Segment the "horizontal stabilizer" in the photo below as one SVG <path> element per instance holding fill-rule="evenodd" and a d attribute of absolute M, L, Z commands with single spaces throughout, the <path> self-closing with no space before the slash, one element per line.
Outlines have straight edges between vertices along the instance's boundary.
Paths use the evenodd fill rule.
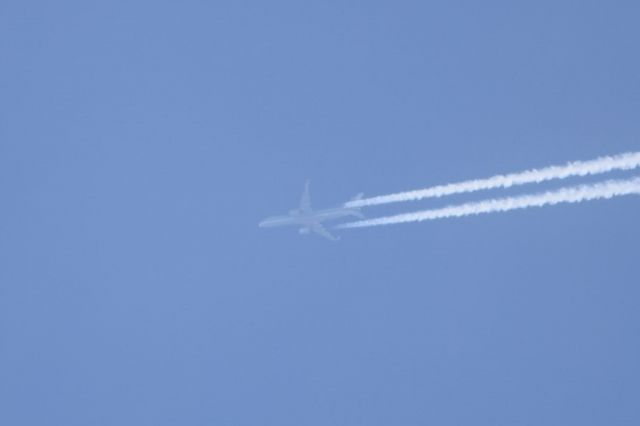
<path fill-rule="evenodd" d="M 332 241 L 338 241 L 340 238 L 333 235 L 326 230 L 322 225 L 318 223 L 313 226 L 312 229 L 314 232 Z"/>

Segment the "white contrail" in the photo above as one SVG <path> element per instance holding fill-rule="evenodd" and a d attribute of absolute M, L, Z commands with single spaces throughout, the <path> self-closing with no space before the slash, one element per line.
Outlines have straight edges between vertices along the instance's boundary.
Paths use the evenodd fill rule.
<path fill-rule="evenodd" d="M 640 166 L 640 152 L 633 152 L 612 156 L 601 157 L 593 160 L 572 162 L 559 166 L 552 166 L 540 169 L 535 169 L 504 175 L 498 175 L 488 178 L 436 186 L 423 189 L 397 193 L 346 202 L 344 207 L 363 207 L 396 202 L 418 200 L 433 197 L 439 197 L 453 194 L 498 188 L 503 188 L 530 183 L 536 183 L 556 179 L 562 179 L 573 176 L 583 176 L 604 173 L 616 170 L 630 170 Z"/>
<path fill-rule="evenodd" d="M 576 203 L 584 201 L 599 199 L 606 199 L 618 196 L 633 194 L 640 194 L 640 176 L 626 180 L 611 180 L 600 183 L 562 188 L 558 190 L 534 194 L 475 202 L 435 209 L 353 222 L 340 225 L 339 228 L 350 228 L 367 227 L 438 219 L 443 218 L 459 217 L 486 213 L 499 212 L 564 203 Z"/>

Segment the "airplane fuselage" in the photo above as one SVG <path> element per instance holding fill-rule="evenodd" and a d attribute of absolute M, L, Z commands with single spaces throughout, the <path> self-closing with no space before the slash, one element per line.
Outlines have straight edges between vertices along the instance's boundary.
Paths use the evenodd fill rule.
<path fill-rule="evenodd" d="M 315 224 L 350 216 L 360 217 L 361 213 L 357 209 L 341 208 L 334 208 L 315 211 L 308 213 L 301 212 L 298 210 L 291 211 L 289 215 L 283 216 L 275 216 L 267 218 L 259 223 L 259 227 L 267 227 L 288 226 L 293 225 L 300 226 L 304 228 L 313 226 Z"/>
<path fill-rule="evenodd" d="M 309 193 L 309 182 L 307 181 L 305 185 L 299 208 L 290 211 L 288 215 L 270 217 L 260 222 L 258 227 L 265 228 L 269 227 L 292 226 L 298 226 L 300 234 L 308 234 L 313 232 L 333 241 L 337 241 L 340 238 L 331 234 L 321 223 L 324 222 L 349 216 L 354 216 L 359 218 L 363 218 L 359 208 L 340 207 L 320 210 L 312 210 Z M 363 194 L 359 194 L 353 199 L 359 199 Z"/>

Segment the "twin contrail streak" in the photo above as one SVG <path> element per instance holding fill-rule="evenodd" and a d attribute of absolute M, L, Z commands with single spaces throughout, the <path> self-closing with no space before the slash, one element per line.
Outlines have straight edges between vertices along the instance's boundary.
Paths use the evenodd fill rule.
<path fill-rule="evenodd" d="M 603 199 L 632 194 L 640 194 L 640 176 L 626 180 L 612 180 L 599 183 L 562 188 L 557 190 L 534 194 L 475 202 L 435 209 L 353 222 L 340 225 L 339 228 L 353 228 L 377 226 L 458 217 L 487 213 L 500 212 L 565 203 L 576 203 L 590 200 Z"/>
<path fill-rule="evenodd" d="M 347 202 L 344 206 L 349 208 L 370 206 L 405 201 L 418 200 L 433 197 L 440 197 L 448 195 L 498 188 L 503 188 L 530 183 L 538 183 L 555 179 L 562 179 L 574 176 L 583 176 L 599 174 L 617 170 L 630 170 L 640 166 L 640 151 L 612 156 L 601 157 L 593 160 L 572 162 L 565 165 L 528 170 L 523 172 L 504 175 L 498 175 L 488 178 L 436 186 L 423 189 L 397 193 Z"/>

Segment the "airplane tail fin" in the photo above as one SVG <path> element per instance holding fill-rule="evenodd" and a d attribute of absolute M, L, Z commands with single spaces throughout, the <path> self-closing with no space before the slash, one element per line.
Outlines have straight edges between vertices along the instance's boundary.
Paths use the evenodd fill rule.
<path fill-rule="evenodd" d="M 364 193 L 361 192 L 351 198 L 350 201 L 357 201 L 363 198 L 364 194 Z"/>

